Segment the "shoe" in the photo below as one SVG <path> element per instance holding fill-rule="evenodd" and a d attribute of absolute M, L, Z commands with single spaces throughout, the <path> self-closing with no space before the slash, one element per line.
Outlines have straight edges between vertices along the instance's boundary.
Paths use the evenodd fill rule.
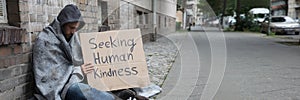
<path fill-rule="evenodd" d="M 133 91 L 129 89 L 124 89 L 126 90 L 120 90 L 115 93 L 116 95 L 117 96 L 122 99 L 125 100 L 132 98 L 134 98 L 136 95 L 137 94 Z"/>

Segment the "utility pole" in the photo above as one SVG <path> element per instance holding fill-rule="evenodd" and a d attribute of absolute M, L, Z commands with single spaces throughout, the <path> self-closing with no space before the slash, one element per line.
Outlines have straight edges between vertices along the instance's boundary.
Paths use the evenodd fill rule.
<path fill-rule="evenodd" d="M 186 0 L 182 0 L 181 5 L 183 9 L 182 8 L 183 16 L 183 20 L 182 18 L 183 22 L 182 20 L 183 24 L 183 29 L 186 29 L 186 19 L 187 21 L 186 17 L 187 19 L 186 15 L 187 17 L 186 12 Z"/>

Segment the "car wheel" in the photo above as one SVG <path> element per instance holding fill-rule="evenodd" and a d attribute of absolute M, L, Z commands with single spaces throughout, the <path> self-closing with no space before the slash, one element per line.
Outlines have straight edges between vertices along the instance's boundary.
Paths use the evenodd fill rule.
<path fill-rule="evenodd" d="M 295 35 L 299 35 L 299 32 L 295 32 Z"/>

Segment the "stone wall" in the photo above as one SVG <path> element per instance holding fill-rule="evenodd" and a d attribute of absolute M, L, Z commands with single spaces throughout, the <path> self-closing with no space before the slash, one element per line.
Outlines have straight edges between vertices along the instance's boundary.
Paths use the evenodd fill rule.
<path fill-rule="evenodd" d="M 38 32 L 42 30 L 45 26 L 49 25 L 56 17 L 61 9 L 66 5 L 69 4 L 74 4 L 78 6 L 81 11 L 82 14 L 85 22 L 86 22 L 86 24 L 80 32 L 88 32 L 97 31 L 98 29 L 97 21 L 99 16 L 98 15 L 98 5 L 97 0 L 20 0 L 20 8 L 21 28 L 27 29 L 27 32 Z"/>
<path fill-rule="evenodd" d="M 111 28 L 111 30 L 125 29 L 129 29 L 140 28 L 143 37 L 143 42 L 147 42 L 148 41 L 152 38 L 150 34 L 154 33 L 153 16 L 153 11 L 148 8 L 144 8 L 143 5 L 136 5 L 140 3 L 134 2 L 127 2 L 127 0 L 111 0 L 113 1 L 108 1 L 108 7 L 109 5 L 108 12 L 108 24 Z M 167 14 L 157 12 L 157 18 L 156 18 L 158 26 L 156 30 L 157 34 L 165 34 L 175 32 L 176 25 L 175 21 L 175 17 L 166 15 Z M 159 6 L 157 9 L 163 9 L 165 8 Z M 168 6 L 163 6 L 166 7 Z"/>
<path fill-rule="evenodd" d="M 122 18 L 120 18 L 120 29 L 133 29 L 135 25 L 135 21 L 134 10 L 134 5 L 130 4 L 131 3 L 121 1 L 120 6 L 120 15 L 122 15 Z"/>
<path fill-rule="evenodd" d="M 120 4 L 119 0 L 108 0 L 107 3 L 108 7 L 107 12 L 109 13 L 107 13 L 108 15 L 107 16 L 108 24 L 111 30 L 116 30 L 120 29 L 121 25 L 120 27 L 120 9 L 121 11 L 119 4 L 120 6 Z"/>
<path fill-rule="evenodd" d="M 153 20 L 152 16 L 152 12 L 149 10 L 135 5 L 129 2 L 127 2 L 121 1 L 120 6 L 120 15 L 122 16 L 120 19 L 120 29 L 131 29 L 140 28 L 143 40 L 145 42 L 150 40 L 150 38 L 148 35 L 148 34 L 153 32 L 153 24 L 152 20 Z"/>
<path fill-rule="evenodd" d="M 176 18 L 169 16 L 168 16 L 164 14 L 158 13 L 157 16 L 157 31 L 158 33 L 163 35 L 166 34 L 170 33 L 175 32 L 176 28 Z"/>

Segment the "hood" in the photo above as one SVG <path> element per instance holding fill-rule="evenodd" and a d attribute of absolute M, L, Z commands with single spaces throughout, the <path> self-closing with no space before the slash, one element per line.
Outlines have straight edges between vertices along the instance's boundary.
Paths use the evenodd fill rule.
<path fill-rule="evenodd" d="M 80 11 L 76 5 L 70 4 L 68 5 L 66 5 L 60 12 L 57 17 L 57 19 L 60 23 L 60 26 L 62 26 L 67 23 L 74 22 L 80 22 L 80 24 L 78 28 L 76 29 L 79 30 L 85 25 L 85 24 L 81 15 Z"/>
<path fill-rule="evenodd" d="M 270 10 L 269 12 L 269 9 L 265 8 L 252 8 L 249 12 L 253 14 L 269 14 Z"/>

